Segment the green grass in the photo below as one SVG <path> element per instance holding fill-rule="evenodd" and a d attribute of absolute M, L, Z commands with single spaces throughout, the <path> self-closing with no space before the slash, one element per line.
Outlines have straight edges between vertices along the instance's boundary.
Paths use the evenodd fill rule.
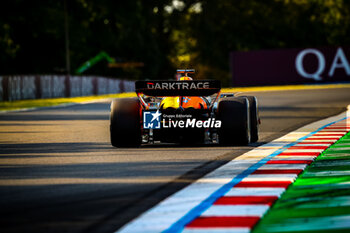
<path fill-rule="evenodd" d="M 79 97 L 65 98 L 60 98 L 42 99 L 24 100 L 10 101 L 0 102 L 0 111 L 7 111 L 25 109 L 30 108 L 47 107 L 60 105 L 64 104 L 75 103 L 80 103 L 92 101 L 105 99 L 112 98 L 135 97 L 137 95 L 133 92 L 129 92 L 131 93 L 110 94 L 106 95 L 92 96 Z"/>

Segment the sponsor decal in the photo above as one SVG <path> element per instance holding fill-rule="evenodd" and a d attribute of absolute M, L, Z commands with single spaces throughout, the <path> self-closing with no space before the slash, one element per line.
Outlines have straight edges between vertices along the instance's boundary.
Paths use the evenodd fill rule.
<path fill-rule="evenodd" d="M 317 81 L 319 81 L 323 79 L 321 75 L 324 71 L 326 67 L 326 61 L 324 56 L 322 52 L 316 49 L 305 49 L 300 52 L 297 56 L 295 62 L 295 66 L 298 73 L 300 75 L 305 78 L 313 79 Z M 338 48 L 334 57 L 331 64 L 330 68 L 328 72 L 328 76 L 331 77 L 334 75 L 336 69 L 343 69 L 348 77 L 350 74 L 350 67 L 349 62 L 346 57 L 342 48 Z M 303 61 L 305 56 L 309 54 L 315 56 L 317 61 L 317 69 L 313 72 L 307 72 L 304 67 Z"/>
<path fill-rule="evenodd" d="M 143 111 L 143 129 L 149 129 L 172 128 L 220 128 L 222 123 L 221 121 L 214 118 L 209 118 L 205 120 L 199 120 L 193 117 L 189 114 L 174 114 L 170 115 L 165 114 L 163 115 L 158 111 Z"/>
<path fill-rule="evenodd" d="M 251 51 L 236 51 L 231 53 L 231 59 L 232 81 L 235 86 L 256 86 L 261 85 L 292 84 L 338 82 L 348 82 L 350 79 L 350 46 L 343 46 L 341 47 L 332 47 L 284 49 Z"/>
<path fill-rule="evenodd" d="M 165 121 L 163 121 L 163 128 L 220 128 L 221 126 L 221 121 L 214 118 L 210 118 L 206 120 L 198 120 L 195 118 L 188 118 L 184 120 L 172 120 L 170 117 L 169 120 Z"/>
<path fill-rule="evenodd" d="M 143 128 L 146 129 L 160 129 L 161 127 L 161 114 L 158 109 L 157 111 L 144 111 L 143 114 Z"/>
<path fill-rule="evenodd" d="M 170 83 L 164 82 L 160 83 L 154 82 L 147 82 L 147 88 L 150 89 L 157 89 L 162 90 L 160 89 L 171 90 L 184 90 L 203 89 L 207 89 L 211 86 L 209 86 L 209 82 L 192 82 L 190 83 L 186 82 L 181 81 L 177 82 L 168 82 Z"/>

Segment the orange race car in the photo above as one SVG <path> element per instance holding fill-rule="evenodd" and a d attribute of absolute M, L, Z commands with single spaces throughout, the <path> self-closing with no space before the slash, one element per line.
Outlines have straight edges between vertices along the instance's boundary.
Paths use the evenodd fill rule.
<path fill-rule="evenodd" d="M 136 81 L 135 88 L 138 98 L 115 99 L 111 105 L 110 128 L 111 144 L 116 147 L 132 147 L 139 146 L 143 143 L 165 142 L 190 144 L 199 143 L 218 143 L 226 145 L 245 144 L 258 141 L 258 127 L 260 123 L 258 112 L 258 108 L 257 99 L 253 96 L 237 96 L 232 93 L 220 93 L 221 87 L 220 82 L 216 80 L 194 80 L 187 74 L 193 74 L 195 70 L 189 69 L 176 70 L 178 77 L 176 81 Z"/>
<path fill-rule="evenodd" d="M 183 97 L 178 96 L 176 97 L 166 97 L 162 100 L 160 105 L 162 109 L 171 108 L 177 108 L 181 107 L 185 109 L 187 108 L 202 109 L 206 109 L 210 106 L 209 105 L 207 101 L 204 97 L 189 96 Z M 192 78 L 188 77 L 188 73 L 186 72 L 184 76 L 179 78 L 180 81 L 185 81 L 192 80 Z"/>

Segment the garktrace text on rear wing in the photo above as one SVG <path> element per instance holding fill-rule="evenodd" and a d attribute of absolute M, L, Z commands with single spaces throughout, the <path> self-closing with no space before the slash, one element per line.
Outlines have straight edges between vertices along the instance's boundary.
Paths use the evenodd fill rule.
<path fill-rule="evenodd" d="M 220 81 L 216 80 L 188 80 L 184 81 L 136 81 L 135 88 L 137 93 L 142 93 L 146 95 L 153 96 L 208 96 L 220 92 L 221 86 Z"/>

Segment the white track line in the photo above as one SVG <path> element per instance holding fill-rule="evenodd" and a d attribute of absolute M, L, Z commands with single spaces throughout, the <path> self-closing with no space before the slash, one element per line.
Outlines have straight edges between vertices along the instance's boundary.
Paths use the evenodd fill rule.
<path fill-rule="evenodd" d="M 296 174 L 252 174 L 241 180 L 244 181 L 294 181 L 297 176 Z"/>
<path fill-rule="evenodd" d="M 204 212 L 201 216 L 256 216 L 260 217 L 268 210 L 270 206 L 268 205 L 212 205 L 211 207 Z"/>
<path fill-rule="evenodd" d="M 290 170 L 299 169 L 303 169 L 308 165 L 304 164 L 266 164 L 262 166 L 257 170 L 268 170 L 272 169 L 279 170 Z"/>
<path fill-rule="evenodd" d="M 285 190 L 284 188 L 233 188 L 227 193 L 223 196 L 277 196 L 279 197 Z"/>

